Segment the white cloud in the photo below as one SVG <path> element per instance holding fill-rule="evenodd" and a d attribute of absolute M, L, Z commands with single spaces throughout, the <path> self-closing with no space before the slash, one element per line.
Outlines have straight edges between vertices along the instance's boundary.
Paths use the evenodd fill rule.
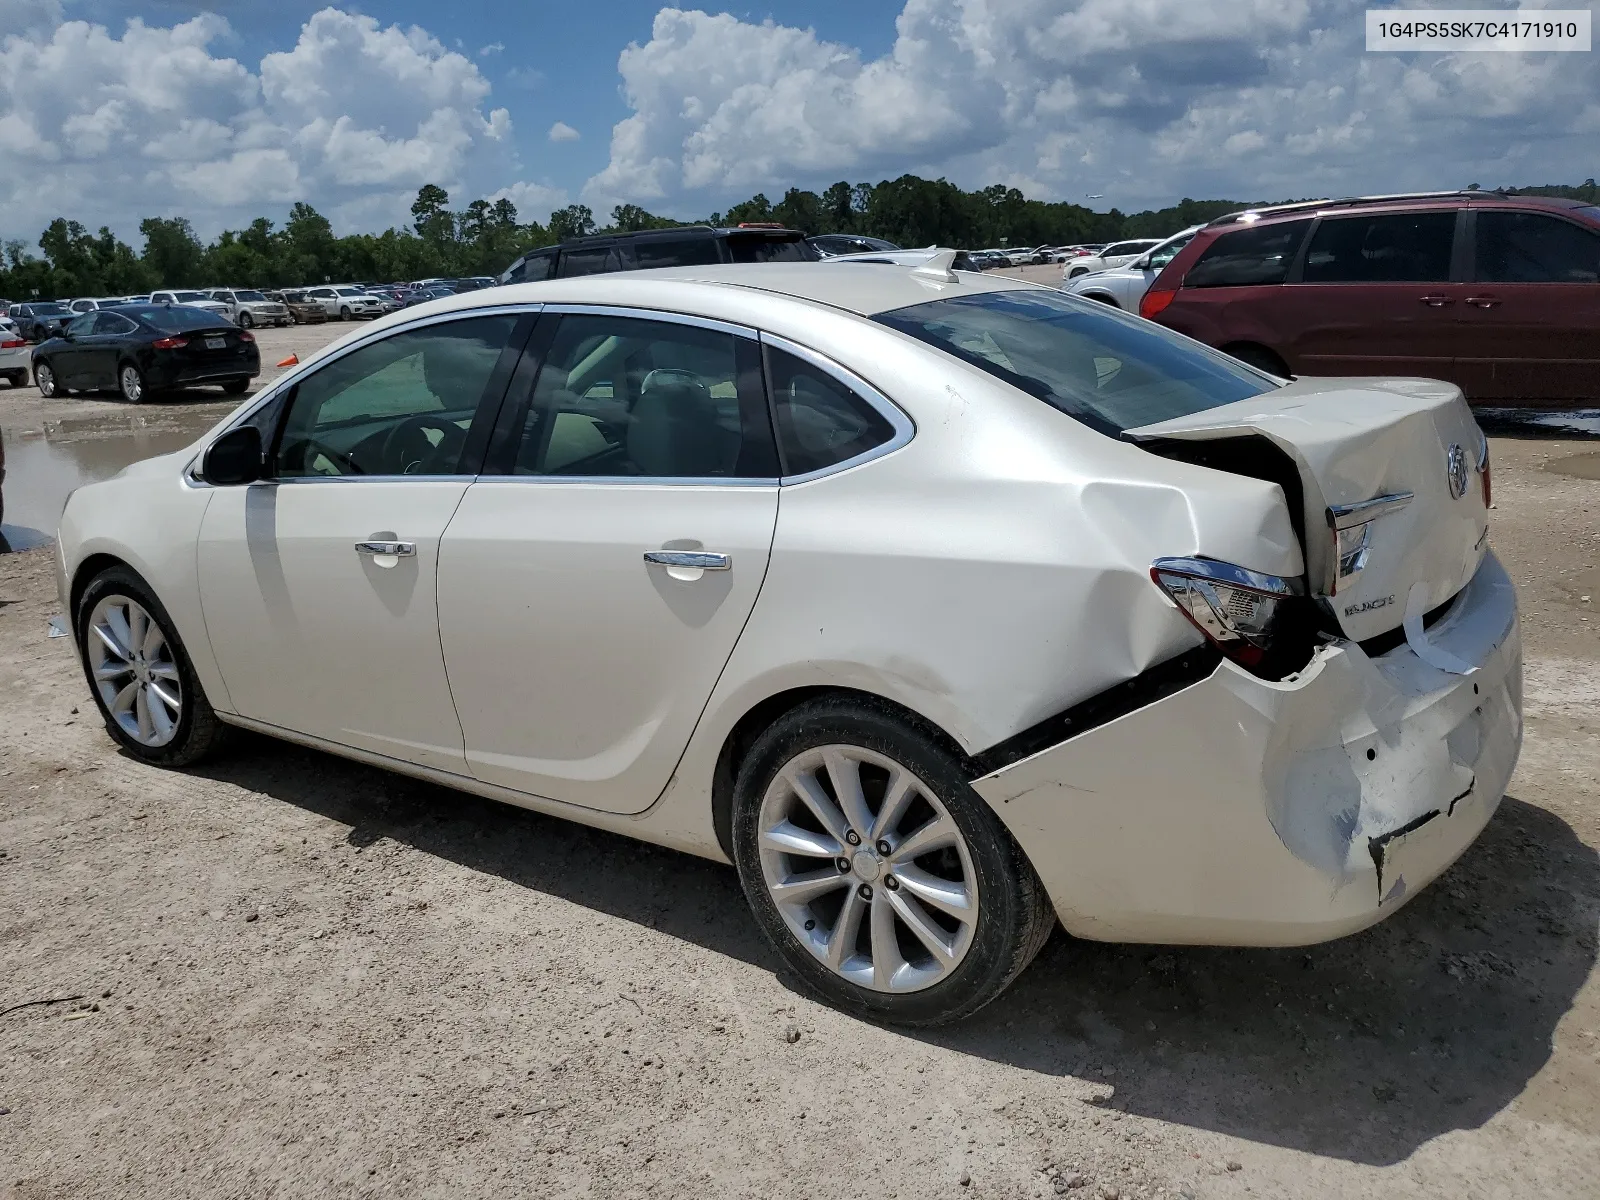
<path fill-rule="evenodd" d="M 506 48 L 503 42 L 494 42 L 481 47 L 478 52 L 478 57 L 486 57 L 503 52 Z"/>
<path fill-rule="evenodd" d="M 579 140 L 581 136 L 580 132 L 564 122 L 558 120 L 550 128 L 548 132 L 548 140 L 552 142 L 567 142 Z"/>
<path fill-rule="evenodd" d="M 306 21 L 292 49 L 263 56 L 255 68 L 212 49 L 233 35 L 225 19 L 208 13 L 166 29 L 131 20 L 120 35 L 86 21 L 60 22 L 59 5 L 33 3 L 34 23 L 0 42 L 0 220 L 6 236 L 31 237 L 56 214 L 113 226 L 129 237 L 139 215 L 182 214 L 203 230 L 251 218 L 296 199 L 310 199 L 338 222 L 346 214 L 372 220 L 374 202 L 382 204 L 382 221 L 405 221 L 411 195 L 425 181 L 467 191 L 485 190 L 512 170 L 511 123 L 507 109 L 489 107 L 490 85 L 473 62 L 418 28 L 383 27 L 377 20 L 327 7 Z M 20 10 L 18 0 L 0 0 L 0 16 Z"/>
<path fill-rule="evenodd" d="M 537 220 L 544 224 L 552 210 L 566 206 L 571 200 L 566 189 L 546 183 L 521 181 L 499 189 L 486 197 L 491 203 L 502 198 L 508 199 L 516 206 L 521 221 Z"/>
<path fill-rule="evenodd" d="M 656 14 L 649 41 L 624 48 L 617 62 L 632 114 L 613 128 L 609 163 L 584 188 L 592 204 L 631 199 L 694 211 L 761 190 L 917 172 L 971 185 L 1025 180 L 1034 194 L 1077 199 L 1092 191 L 1123 207 L 1170 203 L 1181 195 L 1251 198 L 1564 178 L 1593 153 L 1580 140 L 1599 117 L 1593 65 L 1573 54 L 1386 55 L 1364 53 L 1361 0 L 904 0 L 891 50 L 875 60 L 807 30 L 668 8 Z"/>

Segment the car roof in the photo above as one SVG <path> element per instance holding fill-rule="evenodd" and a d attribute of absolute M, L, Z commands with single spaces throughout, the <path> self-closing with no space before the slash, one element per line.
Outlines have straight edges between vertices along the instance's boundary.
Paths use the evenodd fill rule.
<path fill-rule="evenodd" d="M 914 268 L 881 263 L 787 263 L 702 265 L 615 272 L 541 282 L 500 285 L 432 302 L 438 312 L 514 303 L 574 303 L 623 304 L 693 312 L 702 289 L 744 288 L 806 301 L 866 317 L 942 298 L 1014 290 L 1057 290 L 1019 279 L 966 272 L 954 273 L 947 279 L 934 279 Z"/>
<path fill-rule="evenodd" d="M 1242 210 L 1219 217 L 1208 223 L 1208 228 L 1251 223 L 1268 220 L 1310 217 L 1336 210 L 1376 209 L 1402 211 L 1410 211 L 1465 204 L 1491 207 L 1506 203 L 1529 207 L 1562 210 L 1585 207 L 1584 200 L 1494 191 L 1463 190 L 1362 196 L 1304 201 Z"/>

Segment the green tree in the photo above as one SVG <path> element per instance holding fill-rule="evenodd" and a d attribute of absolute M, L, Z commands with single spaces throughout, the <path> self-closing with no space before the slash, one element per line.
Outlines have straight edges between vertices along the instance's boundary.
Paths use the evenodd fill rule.
<path fill-rule="evenodd" d="M 550 219 L 549 230 L 551 238 L 558 242 L 577 237 L 586 236 L 595 232 L 596 226 L 592 212 L 586 205 L 574 204 L 552 212 Z"/>
<path fill-rule="evenodd" d="M 139 229 L 145 240 L 142 262 L 149 272 L 153 287 L 183 287 L 199 285 L 202 281 L 201 266 L 205 248 L 196 236 L 189 220 L 180 218 L 147 218 L 141 221 Z"/>

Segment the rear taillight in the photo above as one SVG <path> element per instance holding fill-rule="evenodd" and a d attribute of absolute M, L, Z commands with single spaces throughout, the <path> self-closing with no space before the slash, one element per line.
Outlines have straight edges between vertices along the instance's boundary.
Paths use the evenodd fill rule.
<path fill-rule="evenodd" d="M 1176 605 L 1182 614 L 1222 653 L 1247 668 L 1260 665 L 1273 647 L 1274 633 L 1286 604 L 1301 593 L 1300 583 L 1207 558 L 1162 558 L 1151 565 L 1151 578 Z"/>
<path fill-rule="evenodd" d="M 1492 506 L 1492 471 L 1490 459 L 1490 450 L 1488 441 L 1485 436 L 1479 457 L 1478 465 L 1483 491 L 1483 498 L 1486 509 Z"/>
<path fill-rule="evenodd" d="M 238 332 L 238 339 L 243 342 L 253 342 L 256 340 L 253 334 L 247 330 Z"/>
<path fill-rule="evenodd" d="M 0 341 L 0 349 L 13 349 L 25 346 L 27 343 L 25 339 L 17 338 Z"/>
<path fill-rule="evenodd" d="M 1151 289 L 1146 291 L 1139 304 L 1139 313 L 1141 317 L 1152 320 L 1167 308 L 1173 302 L 1178 292 L 1174 289 Z"/>
<path fill-rule="evenodd" d="M 165 350 L 182 348 L 188 344 L 188 339 L 181 337 L 164 337 L 154 341 L 151 347 Z"/>

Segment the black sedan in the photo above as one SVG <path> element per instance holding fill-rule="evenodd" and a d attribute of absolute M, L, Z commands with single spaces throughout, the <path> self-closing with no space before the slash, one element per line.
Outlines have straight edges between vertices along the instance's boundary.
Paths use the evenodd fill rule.
<path fill-rule="evenodd" d="M 13 304 L 8 314 L 16 323 L 23 337 L 28 341 L 39 342 L 57 335 L 75 315 L 65 306 L 55 302 L 44 301 Z"/>
<path fill-rule="evenodd" d="M 260 351 L 252 334 L 231 324 L 223 315 L 192 307 L 177 305 L 125 304 L 92 311 L 72 320 L 61 335 L 38 345 L 33 354 L 34 380 L 42 395 L 48 397 L 76 390 L 117 389 L 129 403 L 138 403 L 155 391 L 197 384 L 220 384 L 228 394 L 242 394 L 260 370 Z"/>

